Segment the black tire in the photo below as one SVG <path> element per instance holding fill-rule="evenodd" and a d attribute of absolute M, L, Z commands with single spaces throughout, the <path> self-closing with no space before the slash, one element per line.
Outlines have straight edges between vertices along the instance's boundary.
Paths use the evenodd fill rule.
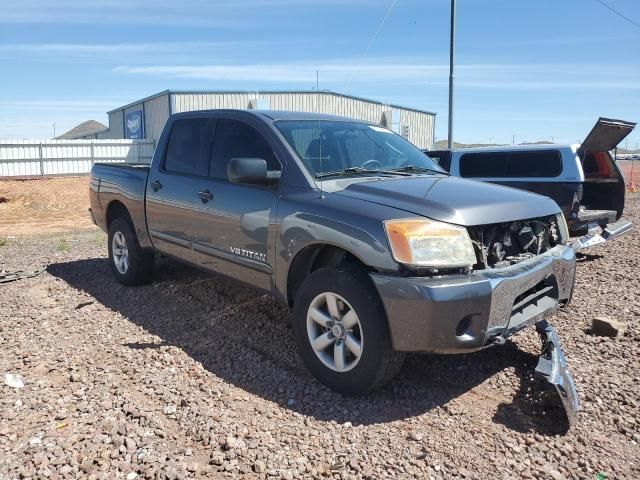
<path fill-rule="evenodd" d="M 154 259 L 154 253 L 150 250 L 141 247 L 130 219 L 123 217 L 117 217 L 111 224 L 109 228 L 108 241 L 108 249 L 110 265 L 114 275 L 119 283 L 128 286 L 142 285 L 151 281 Z M 123 236 L 126 242 L 127 260 L 126 268 L 119 268 L 116 259 L 119 257 L 114 258 L 114 237 L 123 238 L 119 236 Z"/>
<path fill-rule="evenodd" d="M 308 275 L 298 290 L 295 298 L 292 317 L 295 337 L 302 358 L 307 367 L 320 382 L 340 393 L 347 395 L 356 395 L 371 391 L 387 383 L 399 372 L 404 360 L 404 354 L 393 350 L 385 312 L 376 290 L 363 268 L 355 266 L 340 266 L 335 268 L 321 268 Z M 336 294 L 347 302 L 349 307 L 355 311 L 359 322 L 356 332 L 361 332 L 362 340 L 360 358 L 350 370 L 339 372 L 327 366 L 313 348 L 307 326 L 307 316 L 312 303 L 326 292 Z M 327 358 L 331 358 L 331 345 L 327 351 Z"/>

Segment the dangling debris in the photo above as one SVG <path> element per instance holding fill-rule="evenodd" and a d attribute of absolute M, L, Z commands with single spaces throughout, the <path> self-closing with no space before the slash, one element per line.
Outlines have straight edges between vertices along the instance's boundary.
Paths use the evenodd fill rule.
<path fill-rule="evenodd" d="M 6 283 L 22 279 L 35 277 L 45 271 L 46 267 L 30 272 L 21 271 L 11 272 L 7 272 L 4 270 L 0 271 L 0 283 Z"/>

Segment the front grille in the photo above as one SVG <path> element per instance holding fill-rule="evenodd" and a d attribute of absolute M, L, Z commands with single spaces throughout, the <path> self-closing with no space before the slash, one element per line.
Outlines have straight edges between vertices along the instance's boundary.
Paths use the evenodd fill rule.
<path fill-rule="evenodd" d="M 501 268 L 541 254 L 561 243 L 559 227 L 556 216 L 548 216 L 530 219 L 479 226 L 469 227 L 469 234 L 473 243 L 477 259 L 476 269 Z"/>

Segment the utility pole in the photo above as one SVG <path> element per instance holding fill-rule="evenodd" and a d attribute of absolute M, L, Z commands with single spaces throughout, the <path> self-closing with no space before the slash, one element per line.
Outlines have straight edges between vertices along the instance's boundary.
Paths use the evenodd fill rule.
<path fill-rule="evenodd" d="M 455 40 L 455 26 L 456 4 L 456 0 L 451 0 L 451 14 L 450 37 L 450 63 L 449 86 L 449 101 L 448 124 L 448 148 L 453 149 L 453 100 L 454 78 L 454 62 Z"/>
<path fill-rule="evenodd" d="M 512 145 L 515 145 L 515 134 L 513 134 L 512 137 Z"/>
<path fill-rule="evenodd" d="M 56 124 L 54 121 L 53 126 L 53 138 L 57 137 L 56 136 Z"/>

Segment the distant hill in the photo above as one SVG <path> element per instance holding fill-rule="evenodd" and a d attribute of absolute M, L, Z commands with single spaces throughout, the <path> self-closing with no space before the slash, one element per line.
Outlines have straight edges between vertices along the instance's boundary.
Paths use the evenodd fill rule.
<path fill-rule="evenodd" d="M 84 136 L 88 135 L 107 129 L 107 126 L 97 121 L 93 120 L 88 120 L 78 125 L 72 129 L 62 135 L 55 137 L 55 139 L 78 139 Z"/>
<path fill-rule="evenodd" d="M 473 143 L 469 144 L 454 142 L 454 148 L 465 148 L 486 147 L 501 146 L 506 144 L 484 143 Z M 434 149 L 448 149 L 448 140 L 440 140 L 435 143 Z M 544 140 L 533 142 L 523 142 L 518 145 L 531 145 L 550 144 L 554 143 Z"/>

